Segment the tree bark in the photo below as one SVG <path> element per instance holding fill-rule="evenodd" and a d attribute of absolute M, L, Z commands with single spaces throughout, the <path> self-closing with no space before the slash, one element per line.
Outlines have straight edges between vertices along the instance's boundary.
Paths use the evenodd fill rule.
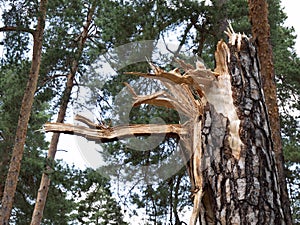
<path fill-rule="evenodd" d="M 202 137 L 203 155 L 201 168 L 203 184 L 203 196 L 201 202 L 201 208 L 199 216 L 200 224 L 287 224 L 289 218 L 284 213 L 284 207 L 281 200 L 282 189 L 279 183 L 279 179 L 278 170 L 275 159 L 267 108 L 265 102 L 260 75 L 259 66 L 259 60 L 255 46 L 246 38 L 242 36 L 241 45 L 237 44 L 234 38 L 229 45 L 230 53 L 230 60 L 228 64 L 228 71 L 230 75 L 230 89 L 232 90 L 233 106 L 232 108 L 236 113 L 240 122 L 239 123 L 238 133 L 233 132 L 230 135 L 231 126 L 233 122 L 230 117 L 219 111 L 215 104 L 207 104 L 203 119 Z M 233 155 L 232 142 L 234 133 L 238 136 L 242 142 L 239 154 Z"/>
<path fill-rule="evenodd" d="M 43 36 L 45 24 L 45 20 L 47 8 L 47 0 L 41 0 L 40 3 L 38 21 L 36 29 L 33 34 L 33 51 L 31 67 L 27 84 L 24 94 L 21 106 L 16 133 L 14 146 L 7 176 L 2 200 L 1 204 L 0 219 L 0 223 L 4 225 L 8 224 L 13 205 L 15 193 L 17 185 L 23 154 L 27 131 L 28 122 L 31 114 L 31 110 L 34 99 L 39 73 L 41 60 Z"/>
<path fill-rule="evenodd" d="M 257 43 L 258 56 L 260 61 L 261 67 L 262 84 L 265 95 L 265 99 L 266 105 L 268 109 L 268 114 L 270 119 L 271 129 L 271 134 L 273 142 L 273 146 L 275 153 L 279 176 L 279 184 L 282 188 L 282 194 L 281 196 L 284 207 L 284 213 L 287 217 L 288 221 L 287 224 L 291 225 L 292 224 L 290 204 L 287 190 L 287 186 L 285 178 L 284 168 L 284 164 L 283 149 L 282 149 L 280 121 L 277 99 L 275 77 L 275 73 L 273 61 L 273 53 L 272 46 L 270 40 L 270 26 L 268 20 L 268 4 L 266 0 L 248 0 L 249 10 L 249 16 L 252 27 L 252 34 Z"/>
<path fill-rule="evenodd" d="M 75 76 L 78 69 L 79 63 L 85 43 L 87 39 L 90 26 L 92 22 L 92 18 L 96 7 L 94 2 L 93 6 L 88 10 L 87 20 L 80 35 L 78 42 L 78 47 L 77 52 L 71 66 L 70 72 L 67 77 L 67 81 L 65 89 L 63 95 L 61 99 L 61 103 L 57 119 L 56 121 L 59 123 L 63 123 L 71 96 L 74 83 Z M 48 151 L 46 163 L 47 162 L 49 163 L 45 167 L 45 171 L 42 175 L 41 181 L 37 196 L 36 202 L 31 221 L 31 225 L 37 225 L 41 224 L 44 210 L 49 189 L 50 185 L 50 175 L 53 170 L 53 164 L 56 152 L 59 139 L 60 133 L 54 133 L 52 137 Z"/>

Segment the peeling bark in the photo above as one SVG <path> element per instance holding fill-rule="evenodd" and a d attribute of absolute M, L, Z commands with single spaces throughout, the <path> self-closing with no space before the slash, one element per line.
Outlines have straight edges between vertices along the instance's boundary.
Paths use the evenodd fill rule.
<path fill-rule="evenodd" d="M 262 88 L 259 66 L 259 62 L 256 49 L 249 39 L 243 36 L 236 37 L 230 36 L 230 42 L 228 46 L 230 50 L 230 59 L 228 66 L 231 83 L 228 87 L 232 90 L 234 110 L 240 121 L 237 134 L 243 144 L 240 150 L 239 157 L 234 157 L 233 150 L 230 144 L 232 138 L 230 133 L 232 121 L 228 115 L 232 115 L 233 111 L 227 115 L 218 111 L 214 104 L 207 106 L 207 110 L 204 114 L 204 126 L 202 130 L 202 142 L 204 155 L 202 160 L 204 191 L 202 202 L 204 210 L 200 211 L 200 218 L 201 224 L 286 224 L 286 219 L 283 210 L 283 206 L 280 197 L 282 193 L 281 187 L 278 184 L 278 170 L 276 164 L 272 142 L 270 126 Z"/>
<path fill-rule="evenodd" d="M 195 225 L 198 221 L 202 224 L 287 224 L 287 219 L 284 213 L 281 198 L 282 191 L 279 182 L 278 170 L 274 154 L 270 125 L 262 86 L 258 55 L 255 47 L 251 40 L 244 35 L 234 33 L 230 28 L 227 33 L 229 37 L 229 44 L 222 41 L 217 44 L 216 59 L 216 68 L 213 72 L 198 64 L 196 68 L 181 61 L 178 61 L 185 72 L 182 76 L 177 69 L 167 72 L 151 64 L 154 74 L 130 73 L 149 78 L 161 80 L 169 92 L 158 92 L 148 96 L 138 96 L 131 87 L 127 85 L 135 99 L 133 106 L 144 104 L 150 104 L 172 108 L 188 117 L 188 121 L 180 126 L 177 131 L 172 128 L 172 132 L 177 132 L 186 150 L 186 156 L 188 160 L 187 167 L 191 183 L 194 206 L 189 224 Z M 46 124 L 45 131 L 63 132 L 67 125 L 57 124 Z M 99 141 L 110 135 L 98 127 L 93 132 L 97 133 Z M 79 135 L 85 135 L 87 128 L 71 126 Z M 170 130 L 170 125 L 166 125 L 163 129 Z M 90 122 L 84 121 L 90 127 L 94 127 Z M 139 130 L 147 125 L 142 125 L 135 130 Z M 128 126 L 127 134 L 133 131 Z M 110 128 L 113 132 L 118 128 Z"/>
<path fill-rule="evenodd" d="M 98 125 L 95 125 L 96 128 L 92 129 L 85 126 L 75 126 L 70 124 L 58 123 L 47 123 L 44 128 L 48 132 L 56 132 L 76 135 L 84 137 L 89 140 L 97 141 L 101 141 L 103 143 L 110 142 L 129 137 L 136 136 L 144 136 L 153 134 L 159 135 L 166 134 L 173 135 L 171 134 L 185 135 L 189 132 L 188 129 L 182 127 L 181 125 L 177 124 L 161 125 L 163 124 L 140 124 L 123 126 L 113 127 L 102 127 Z"/>

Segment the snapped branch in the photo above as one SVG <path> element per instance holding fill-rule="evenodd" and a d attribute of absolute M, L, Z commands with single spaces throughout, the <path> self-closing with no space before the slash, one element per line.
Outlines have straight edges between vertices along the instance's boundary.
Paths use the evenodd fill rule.
<path fill-rule="evenodd" d="M 170 99 L 171 97 L 164 91 L 160 91 L 152 94 L 146 95 L 137 95 L 134 90 L 129 84 L 125 82 L 125 85 L 131 93 L 133 97 L 134 101 L 133 103 L 133 107 L 135 107 L 139 106 L 143 104 L 147 104 L 156 106 L 160 106 L 168 108 L 175 109 L 175 105 L 176 103 Z"/>
<path fill-rule="evenodd" d="M 98 129 L 93 129 L 85 126 L 75 125 L 60 123 L 46 123 L 43 129 L 47 132 L 56 132 L 76 135 L 84 137 L 89 140 L 96 141 L 101 141 L 102 143 L 111 142 L 120 139 L 128 137 L 137 136 L 160 135 L 164 134 L 169 135 L 184 135 L 188 134 L 188 129 L 179 124 L 147 124 L 125 125 L 113 127 L 98 127 Z"/>
<path fill-rule="evenodd" d="M 187 85 L 196 91 L 200 98 L 201 97 L 205 96 L 205 90 L 210 87 L 211 83 L 216 80 L 219 75 L 217 72 L 213 72 L 201 65 L 196 68 L 189 64 L 187 64 L 181 60 L 176 59 L 181 67 L 185 72 L 183 75 L 180 73 L 178 68 L 171 71 L 167 72 L 149 62 L 150 66 L 154 72 L 154 74 L 152 73 L 130 72 L 126 72 L 125 74 L 141 76 L 147 78 L 156 79 L 166 83 L 183 85 L 183 84 Z"/>

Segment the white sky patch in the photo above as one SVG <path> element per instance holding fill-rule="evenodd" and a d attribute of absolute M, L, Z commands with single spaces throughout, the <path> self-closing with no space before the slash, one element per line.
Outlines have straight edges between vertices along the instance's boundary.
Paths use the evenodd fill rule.
<path fill-rule="evenodd" d="M 300 22 L 299 24 L 300 19 L 300 15 L 298 6 L 299 0 L 281 0 L 281 5 L 284 9 L 283 10 L 287 15 L 288 18 L 287 19 L 285 23 L 286 26 L 290 27 L 294 27 L 295 31 L 295 33 L 297 36 L 296 40 L 295 49 L 297 53 L 298 57 L 300 54 Z"/>

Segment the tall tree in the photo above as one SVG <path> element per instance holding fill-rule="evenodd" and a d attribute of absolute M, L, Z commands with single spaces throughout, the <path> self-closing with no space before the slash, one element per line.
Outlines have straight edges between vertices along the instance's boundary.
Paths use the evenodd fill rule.
<path fill-rule="evenodd" d="M 88 10 L 87 19 L 83 27 L 83 29 L 79 36 L 78 40 L 76 40 L 77 44 L 77 51 L 75 56 L 72 62 L 71 61 L 71 66 L 70 71 L 68 75 L 65 89 L 61 99 L 59 112 L 57 118 L 57 122 L 62 123 L 64 120 L 66 115 L 68 104 L 71 98 L 72 90 L 74 86 L 74 82 L 76 73 L 78 69 L 79 63 L 80 58 L 81 58 L 85 43 L 88 38 L 90 29 L 92 22 L 94 13 L 96 6 L 95 2 L 93 2 L 91 7 Z M 51 140 L 50 145 L 47 156 L 47 160 L 49 163 L 45 172 L 43 173 L 38 193 L 34 210 L 32 217 L 31 225 L 35 225 L 41 223 L 43 217 L 43 213 L 50 184 L 50 174 L 53 169 L 52 162 L 54 162 L 56 152 L 60 134 L 58 133 L 54 133 Z"/>
<path fill-rule="evenodd" d="M 71 213 L 70 217 L 73 218 L 73 221 L 82 224 L 96 224 L 103 225 L 110 224 L 127 225 L 127 223 L 123 221 L 122 211 L 120 207 L 112 196 L 110 189 L 110 185 L 107 179 L 95 170 L 89 169 L 84 170 L 77 179 L 78 184 L 74 185 L 73 192 L 74 201 L 76 201 L 76 209 Z"/>
<path fill-rule="evenodd" d="M 28 122 L 30 117 L 32 104 L 33 104 L 34 96 L 36 89 L 38 79 L 41 60 L 43 37 L 44 30 L 47 5 L 47 0 L 41 0 L 39 8 L 39 13 L 37 25 L 35 31 L 26 29 L 28 31 L 33 35 L 33 50 L 32 61 L 27 84 L 22 102 L 19 118 L 19 120 L 16 132 L 15 141 L 8 173 L 6 180 L 3 196 L 1 204 L 0 219 L 1 224 L 8 224 L 12 208 L 19 175 L 26 137 Z M 17 31 L 20 29 L 17 27 L 5 27 L 0 29 L 3 31 L 8 31 L 12 30 Z"/>
<path fill-rule="evenodd" d="M 263 0 L 248 0 L 249 8 L 249 15 L 252 27 L 253 38 L 257 41 L 259 61 L 260 60 L 262 78 L 263 88 L 264 92 L 270 120 L 272 141 L 276 157 L 276 163 L 278 168 L 280 185 L 282 188 L 282 192 L 281 196 L 284 208 L 284 213 L 288 219 L 287 224 L 292 224 L 291 213 L 289 199 L 287 189 L 286 181 L 286 177 L 284 173 L 284 164 L 283 151 L 281 139 L 281 130 L 280 121 L 279 110 L 277 102 L 277 95 L 275 79 L 275 72 L 273 60 L 273 52 L 270 37 L 270 27 L 268 18 L 269 14 L 268 9 L 268 5 L 267 1 Z"/>
<path fill-rule="evenodd" d="M 36 131 L 50 118 L 46 111 L 50 108 L 48 103 L 49 99 L 44 93 L 36 93 L 31 116 L 26 137 L 27 137 L 22 164 L 19 177 L 19 180 L 16 192 L 16 196 L 14 201 L 13 216 L 12 222 L 19 223 L 27 223 L 21 219 L 28 218 L 28 213 L 31 214 L 32 208 L 30 204 L 30 199 L 34 199 L 37 182 L 36 181 L 40 179 L 40 174 L 35 171 L 42 171 L 44 166 L 44 159 L 43 150 L 47 148 L 47 143 L 44 134 Z M 1 66 L 0 81 L 1 96 L 0 105 L 0 114 L 2 119 L 0 123 L 0 130 L 2 130 L 4 139 L 0 142 L 1 154 L 1 161 L 0 165 L 1 170 L 0 174 L 1 178 L 1 189 L 0 195 L 2 199 L 5 180 L 9 164 L 9 159 L 14 141 L 13 139 L 15 134 L 18 121 L 15 120 L 19 114 L 22 99 L 26 85 L 28 71 L 30 68 L 30 62 L 24 61 L 16 64 L 8 63 Z M 55 221 L 55 216 L 52 217 Z"/>
<path fill-rule="evenodd" d="M 251 33 L 251 28 L 248 18 L 248 8 L 244 1 L 236 0 L 234 1 L 212 1 L 207 5 L 204 0 L 200 2 L 190 1 L 173 1 L 170 4 L 165 1 L 157 1 L 157 5 L 146 4 L 142 1 L 133 2 L 125 7 L 121 4 L 113 8 L 121 15 L 125 15 L 126 21 L 130 21 L 131 17 L 135 19 L 134 22 L 124 25 L 122 20 L 118 23 L 112 25 L 113 29 L 103 29 L 104 38 L 110 45 L 114 45 L 124 44 L 118 38 L 132 41 L 136 39 L 141 40 L 146 32 L 142 32 L 146 29 L 148 34 L 158 32 L 161 27 L 161 35 L 165 37 L 174 34 L 173 30 L 179 27 L 182 34 L 178 39 L 180 43 L 179 50 L 184 46 L 195 50 L 194 52 L 200 55 L 211 68 L 213 67 L 213 62 L 212 58 L 216 43 L 219 38 L 224 38 L 223 32 L 220 28 L 225 17 L 230 20 L 236 29 L 241 32 L 247 33 Z M 286 18 L 279 4 L 279 1 L 270 1 L 270 20 L 272 36 L 271 37 L 272 44 L 276 53 L 276 76 L 283 78 L 280 92 L 290 92 L 297 96 L 297 88 L 291 88 L 291 85 L 296 83 L 295 74 L 299 73 L 297 63 L 297 59 L 287 50 L 292 47 L 292 41 L 291 30 L 281 26 Z M 129 153 L 130 151 L 122 145 L 117 144 L 115 150 L 110 151 L 116 153 L 116 149 L 123 149 L 120 154 L 126 154 L 127 159 L 137 164 L 138 159 L 142 162 L 146 161 L 146 154 Z M 122 84 L 127 78 L 123 74 L 113 78 L 110 91 L 117 93 L 121 90 Z M 148 27 L 144 19 L 135 14 L 135 12 L 143 13 L 149 11 L 153 12 L 148 15 L 147 21 L 153 21 L 153 26 Z M 140 117 L 140 120 L 146 120 L 139 110 L 133 109 L 132 118 L 136 118 Z M 284 136 L 292 137 L 290 129 L 283 129 Z M 288 122 L 289 115 L 284 113 L 281 118 Z M 287 93 L 280 97 L 286 99 Z M 289 127 L 295 123 L 289 122 Z M 161 149 L 156 152 L 162 152 L 165 150 Z M 153 20 L 151 16 L 158 18 Z M 113 20 L 118 21 L 119 17 Z M 159 157 L 159 153 L 154 158 Z M 127 30 L 122 32 L 123 28 Z M 108 16 L 104 18 L 112 18 Z M 142 29 L 134 29 L 137 27 Z M 288 67 L 284 66 L 288 63 Z M 286 100 L 281 101 L 286 103 Z M 132 77 L 128 79 L 131 81 Z M 159 6 L 158 8 L 153 6 Z"/>
<path fill-rule="evenodd" d="M 213 1 L 208 5 L 203 2 L 187 1 L 173 1 L 169 4 L 165 4 L 165 1 L 159 1 L 159 9 L 147 8 L 147 11 L 155 10 L 148 16 L 154 15 L 158 18 L 163 18 L 162 24 L 169 22 L 169 25 L 162 30 L 161 35 L 167 33 L 172 34 L 175 32 L 169 30 L 181 27 L 182 36 L 177 37 L 180 43 L 179 49 L 183 46 L 187 46 L 195 49 L 195 52 L 202 56 L 211 68 L 213 65 L 212 57 L 217 39 L 224 38 L 223 31 L 219 29 L 225 17 L 230 20 L 236 29 L 241 32 L 247 33 L 251 33 L 251 26 L 248 20 L 248 8 L 244 1 L 236 0 L 234 1 Z M 297 74 L 299 74 L 297 56 L 288 50 L 293 48 L 293 41 L 292 30 L 287 28 L 282 25 L 286 18 L 280 6 L 280 1 L 273 0 L 269 2 L 271 12 L 269 16 L 271 33 L 272 33 L 271 40 L 275 53 L 276 61 L 275 60 L 276 77 L 280 79 L 279 87 L 280 85 L 279 95 L 282 105 L 287 102 L 291 102 L 289 96 L 298 96 L 297 79 Z M 283 124 L 283 136 L 287 139 L 295 140 L 297 127 L 297 123 L 292 118 L 289 111 L 283 111 L 281 117 Z M 123 34 L 129 35 L 128 32 L 133 32 L 132 37 L 137 37 L 142 38 L 143 33 L 138 33 L 139 30 L 132 29 L 128 29 L 128 25 L 126 25 L 126 32 L 121 32 L 123 26 L 115 26 L 116 31 L 109 33 L 110 30 L 105 30 L 106 37 L 114 37 L 114 32 L 118 32 L 118 37 L 122 38 Z M 112 91 L 119 91 L 116 86 L 126 79 L 125 76 L 114 77 Z M 143 12 L 146 8 L 142 4 L 132 4 L 136 8 L 135 12 Z M 157 19 L 152 29 L 148 27 L 147 31 L 152 30 L 157 27 L 163 27 L 160 23 L 160 19 Z M 293 152 L 297 152 L 297 146 L 293 147 L 290 145 L 285 149 Z M 293 103 L 292 111 L 297 108 L 297 103 Z M 139 24 L 139 20 L 137 19 L 131 24 Z M 115 44 L 117 40 L 115 42 L 107 40 L 110 43 Z M 139 27 L 145 25 L 142 21 Z M 133 13 L 131 16 L 137 18 Z M 131 17 L 126 17 L 128 21 Z M 117 145 L 118 150 L 121 145 Z M 119 14 L 123 13 L 120 9 Z M 127 148 L 124 152 L 128 152 Z M 179 12 L 175 9 L 180 9 Z M 135 156 L 135 163 L 137 159 Z M 290 129 L 292 125 L 293 129 Z"/>

